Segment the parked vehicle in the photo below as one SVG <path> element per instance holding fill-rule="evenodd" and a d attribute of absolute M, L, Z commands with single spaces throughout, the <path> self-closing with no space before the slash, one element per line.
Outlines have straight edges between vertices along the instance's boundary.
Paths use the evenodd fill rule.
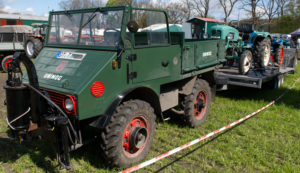
<path fill-rule="evenodd" d="M 24 51 L 24 44 L 25 36 L 28 34 L 33 32 L 33 28 L 29 26 L 21 25 L 8 25 L 4 26 L 0 26 L 0 59 L 1 65 L 0 70 L 7 72 L 8 64 L 12 61 L 12 57 L 15 51 Z"/>
<path fill-rule="evenodd" d="M 211 102 L 215 94 L 215 88 L 214 71 L 225 62 L 225 40 L 198 39 L 184 39 L 184 32 L 170 32 L 166 12 L 161 10 L 141 9 L 128 6 L 120 6 L 66 11 L 50 12 L 50 21 L 44 47 L 39 54 L 33 64 L 24 54 L 16 53 L 8 79 L 6 88 L 7 117 L 10 128 L 17 137 L 36 133 L 43 130 L 55 136 L 59 163 L 67 169 L 71 167 L 69 152 L 78 148 L 96 137 L 100 140 L 99 147 L 108 163 L 120 167 L 124 167 L 140 161 L 145 158 L 151 147 L 155 134 L 156 118 L 163 118 L 162 112 L 176 107 L 178 111 L 182 112 L 187 124 L 193 127 L 201 125 L 208 117 Z M 21 73 L 19 65 L 20 60 L 26 65 L 27 73 L 22 80 L 17 74 Z M 154 30 L 150 27 L 156 24 L 164 24 L 166 29 Z M 96 41 L 95 37 L 102 38 Z M 16 121 L 12 121 L 16 118 L 20 118 Z"/>
<path fill-rule="evenodd" d="M 30 58 L 36 58 L 36 57 L 39 53 L 41 50 L 43 46 L 44 40 L 44 38 L 46 34 L 47 26 L 48 26 L 47 24 L 35 23 L 31 25 L 35 27 L 34 30 L 34 32 L 30 34 L 26 35 L 25 47 L 25 51 L 26 55 Z"/>
<path fill-rule="evenodd" d="M 264 68 L 268 65 L 270 56 L 271 48 L 271 38 L 268 32 L 262 32 L 254 31 L 253 25 L 249 24 L 242 24 L 238 26 L 233 27 L 225 25 L 216 25 L 211 28 L 211 37 L 215 39 L 219 39 L 226 40 L 226 58 L 228 59 L 229 65 L 232 65 L 234 61 L 237 61 L 239 65 L 239 70 L 240 74 L 247 74 L 251 68 Z"/>

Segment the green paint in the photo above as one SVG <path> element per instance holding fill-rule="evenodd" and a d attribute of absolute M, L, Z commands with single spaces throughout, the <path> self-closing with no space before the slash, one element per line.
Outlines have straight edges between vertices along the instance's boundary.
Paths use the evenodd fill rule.
<path fill-rule="evenodd" d="M 104 114 L 106 110 L 118 95 L 131 88 L 139 86 L 149 87 L 152 90 L 159 96 L 160 92 L 160 86 L 166 84 L 209 71 L 214 70 L 225 58 L 224 40 L 185 40 L 183 32 L 177 32 L 169 33 L 171 27 L 168 24 L 168 20 L 166 20 L 166 28 L 160 31 L 153 31 L 153 33 L 159 34 L 165 32 L 167 37 L 173 36 L 160 44 L 147 44 L 143 46 L 134 46 L 142 41 L 138 39 L 150 39 L 148 32 L 139 32 L 135 34 L 126 32 L 126 26 L 131 14 L 132 8 L 128 7 L 109 7 L 101 8 L 100 12 L 115 10 L 123 10 L 123 20 L 121 25 L 120 38 L 120 43 L 114 47 L 109 47 L 86 45 L 51 44 L 48 42 L 50 33 L 47 34 L 45 47 L 34 62 L 37 70 L 40 86 L 60 93 L 72 95 L 77 98 L 77 119 L 82 120 L 99 116 Z M 97 98 L 92 95 L 90 89 L 92 84 L 97 81 L 102 82 L 105 86 L 105 90 L 102 96 Z M 81 60 L 72 60 L 55 58 L 59 52 L 80 53 L 86 56 Z M 112 68 L 112 61 L 118 60 L 117 55 L 123 49 L 119 68 Z M 94 12 L 100 9 L 69 10 L 68 13 L 79 13 Z M 127 65 L 129 72 L 136 72 L 138 75 L 127 83 Z M 159 10 L 141 9 L 162 15 L 167 19 L 166 12 Z M 48 74 L 61 76 L 60 80 L 48 79 Z M 138 58 L 134 61 L 127 60 L 127 57 L 135 53 Z M 53 15 L 60 14 L 64 15 L 67 12 L 50 12 L 50 22 Z M 67 63 L 64 68 L 57 70 L 61 63 Z M 147 34 L 140 38 L 141 34 Z"/>

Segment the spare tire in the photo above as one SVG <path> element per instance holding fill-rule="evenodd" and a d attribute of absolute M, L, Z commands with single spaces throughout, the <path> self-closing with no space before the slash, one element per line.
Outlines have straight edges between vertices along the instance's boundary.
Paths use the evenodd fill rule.
<path fill-rule="evenodd" d="M 267 37 L 263 39 L 256 42 L 255 47 L 255 54 L 256 58 L 255 61 L 261 66 L 259 67 L 264 67 L 268 66 L 270 58 L 271 52 L 271 41 L 269 37 Z"/>
<path fill-rule="evenodd" d="M 43 46 L 43 44 L 41 40 L 38 38 L 31 37 L 27 38 L 25 45 L 25 51 L 26 55 L 30 58 L 36 58 L 36 57 L 39 53 L 41 50 Z"/>

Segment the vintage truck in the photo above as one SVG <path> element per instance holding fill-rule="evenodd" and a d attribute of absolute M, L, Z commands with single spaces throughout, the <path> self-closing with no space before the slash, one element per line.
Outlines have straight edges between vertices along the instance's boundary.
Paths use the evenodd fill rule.
<path fill-rule="evenodd" d="M 182 112 L 187 124 L 193 127 L 200 125 L 207 119 L 215 91 L 214 71 L 225 62 L 225 41 L 208 39 L 184 39 L 184 32 L 169 32 L 167 12 L 159 10 L 134 8 L 127 6 L 120 6 L 64 11 L 50 12 L 48 33 L 46 34 L 44 47 L 33 64 L 23 53 L 16 53 L 9 67 L 8 79 L 6 85 L 7 122 L 14 135 L 24 138 L 30 134 L 40 134 L 44 133 L 53 134 L 56 138 L 58 161 L 65 168 L 69 169 L 71 166 L 69 152 L 78 148 L 96 137 L 100 138 L 99 148 L 110 165 L 124 167 L 142 160 L 149 151 L 155 135 L 156 119 L 159 118 L 163 119 L 163 112 L 172 108 Z M 152 31 L 151 25 L 164 24 L 166 29 Z M 28 72 L 21 77 L 20 62 L 24 63 Z"/>

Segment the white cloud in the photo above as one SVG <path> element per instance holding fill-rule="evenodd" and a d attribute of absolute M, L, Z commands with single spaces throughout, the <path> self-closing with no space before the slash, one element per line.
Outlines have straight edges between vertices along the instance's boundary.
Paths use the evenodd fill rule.
<path fill-rule="evenodd" d="M 30 7 L 31 8 L 26 8 L 24 12 L 27 14 L 31 14 L 34 15 L 35 13 L 34 9 Z"/>
<path fill-rule="evenodd" d="M 9 3 L 14 3 L 19 1 L 21 0 L 5 0 Z"/>
<path fill-rule="evenodd" d="M 4 8 L 0 9 L 0 10 L 5 12 L 8 13 L 15 13 L 26 14 L 35 15 L 35 11 L 34 8 L 30 7 L 25 9 L 21 9 L 13 8 L 10 6 L 5 6 Z"/>
<path fill-rule="evenodd" d="M 43 17 L 44 16 L 45 17 L 49 17 L 49 13 L 44 13 Z"/>

